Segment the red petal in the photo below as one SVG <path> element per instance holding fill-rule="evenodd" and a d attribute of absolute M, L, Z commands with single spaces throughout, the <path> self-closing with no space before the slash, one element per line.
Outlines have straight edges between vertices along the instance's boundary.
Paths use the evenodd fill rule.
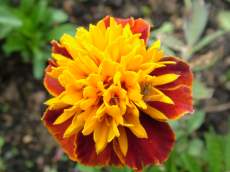
<path fill-rule="evenodd" d="M 76 152 L 79 162 L 86 165 L 92 166 L 103 165 L 101 166 L 110 165 L 121 165 L 121 163 L 115 152 L 113 151 L 113 147 L 112 143 L 109 143 L 103 151 L 99 154 L 97 154 L 95 148 L 95 144 L 93 140 L 93 136 L 91 135 L 87 136 L 83 136 L 80 132 L 77 138 L 77 147 Z"/>
<path fill-rule="evenodd" d="M 174 61 L 177 63 L 175 64 L 170 64 L 165 67 L 156 69 L 152 73 L 152 75 L 156 75 L 156 76 L 164 74 L 172 73 L 180 75 L 180 77 L 175 81 L 171 83 L 156 87 L 168 96 L 174 101 L 174 105 L 170 104 L 166 104 L 161 102 L 156 102 L 156 101 L 148 103 L 150 105 L 156 108 L 162 112 L 170 119 L 175 119 L 180 117 L 189 112 L 193 112 L 192 93 L 192 82 L 193 76 L 191 70 L 188 65 L 184 62 L 176 58 L 172 57 L 167 57 L 162 60 L 163 61 Z"/>
<path fill-rule="evenodd" d="M 115 18 L 116 22 L 122 25 L 122 26 L 126 26 L 124 25 L 129 24 L 133 33 L 141 33 L 141 37 L 139 38 L 144 39 L 145 43 L 147 43 L 150 33 L 150 24 L 148 23 L 144 20 L 140 18 L 138 19 L 129 18 L 125 19 L 119 18 Z M 107 16 L 103 19 L 104 21 L 107 28 L 110 24 L 110 16 Z"/>
<path fill-rule="evenodd" d="M 175 81 L 171 83 L 160 86 L 160 88 L 169 88 L 176 87 L 179 85 L 186 85 L 190 87 L 192 86 L 193 75 L 191 70 L 188 64 L 184 62 L 177 58 L 173 57 L 166 57 L 161 61 L 173 61 L 177 63 L 175 64 L 168 64 L 166 67 L 158 68 L 152 72 L 152 75 L 154 75 L 158 76 L 164 74 L 172 73 L 180 75 L 180 77 Z"/>
<path fill-rule="evenodd" d="M 57 41 L 53 40 L 54 41 L 51 41 L 52 48 L 52 52 L 55 53 L 60 54 L 66 57 L 71 58 L 72 58 L 70 54 L 68 52 L 65 47 L 61 46 Z"/>
<path fill-rule="evenodd" d="M 68 155 L 70 159 L 76 161 L 77 159 L 76 153 L 75 152 L 76 146 L 75 141 L 76 143 L 76 135 L 72 135 L 71 137 L 67 138 L 63 138 L 63 135 L 66 129 L 70 124 L 72 120 L 73 119 L 70 119 L 63 123 L 58 125 L 53 125 L 53 123 L 57 118 L 63 111 L 63 109 L 59 109 L 61 110 L 46 110 L 42 119 L 43 120 L 45 125 L 48 129 L 51 134 L 61 146 L 66 154 Z"/>
<path fill-rule="evenodd" d="M 168 96 L 174 101 L 174 104 L 168 104 L 156 101 L 148 103 L 150 105 L 161 111 L 163 113 L 170 119 L 176 119 L 182 116 L 186 113 L 193 112 L 192 98 L 191 93 L 191 89 L 186 86 L 181 86 L 174 90 L 160 90 L 163 92 Z"/>
<path fill-rule="evenodd" d="M 45 87 L 51 95 L 56 96 L 60 94 L 60 93 L 64 91 L 64 89 L 60 84 L 56 78 L 51 77 L 48 73 L 49 72 L 52 70 L 52 68 L 51 70 L 52 65 L 48 65 L 45 71 L 45 74 L 44 78 L 43 83 Z"/>
<path fill-rule="evenodd" d="M 141 33 L 141 37 L 140 38 L 145 40 L 145 43 L 149 42 L 148 41 L 148 39 L 150 35 L 150 24 L 148 23 L 144 20 L 140 18 L 138 19 L 136 19 L 132 28 L 132 32 L 135 33 Z"/>
<path fill-rule="evenodd" d="M 132 168 L 137 169 L 142 169 L 144 166 L 152 164 L 153 165 L 158 165 L 162 163 L 167 160 L 168 157 L 174 143 L 175 139 L 174 133 L 173 132 L 170 127 L 167 123 L 161 122 L 156 121 L 149 117 L 145 114 L 141 114 L 141 122 L 145 129 L 148 135 L 148 139 L 142 139 L 138 138 L 134 135 L 129 130 L 125 130 L 127 131 L 128 143 L 128 150 L 127 154 L 125 158 L 126 164 Z"/>

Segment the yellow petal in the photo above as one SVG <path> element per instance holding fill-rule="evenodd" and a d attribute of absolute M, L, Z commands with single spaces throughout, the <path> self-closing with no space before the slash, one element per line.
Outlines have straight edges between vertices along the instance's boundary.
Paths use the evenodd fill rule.
<path fill-rule="evenodd" d="M 82 92 L 75 87 L 77 86 L 73 85 L 69 85 L 71 86 L 68 86 L 64 92 L 62 93 L 60 98 L 61 100 L 62 101 L 67 104 L 73 105 L 77 103 L 77 102 L 81 100 L 82 96 Z"/>
<path fill-rule="evenodd" d="M 74 134 L 76 134 L 82 129 L 84 125 L 84 121 L 82 117 L 80 115 L 79 113 L 79 115 L 75 115 L 72 121 L 72 122 L 68 128 L 66 129 L 63 137 L 65 138 L 69 137 Z"/>
<path fill-rule="evenodd" d="M 128 141 L 125 129 L 123 128 L 125 127 L 119 127 L 120 136 L 118 137 L 118 141 L 121 151 L 122 152 L 124 156 L 126 156 L 128 149 Z"/>
<path fill-rule="evenodd" d="M 97 92 L 96 88 L 91 86 L 88 86 L 84 88 L 83 91 L 83 97 L 86 98 L 96 98 L 97 96 Z"/>
<path fill-rule="evenodd" d="M 96 103 L 97 99 L 93 98 L 87 98 L 89 99 L 85 99 L 81 100 L 80 104 L 80 108 L 83 110 L 87 110 L 88 109 Z"/>
<path fill-rule="evenodd" d="M 108 77 L 110 77 L 114 76 L 115 72 L 117 71 L 118 67 L 115 62 L 112 62 L 114 61 L 108 59 L 104 59 L 102 63 L 100 64 L 99 68 L 99 72 L 104 80 L 105 79 Z"/>
<path fill-rule="evenodd" d="M 120 135 L 117 124 L 116 124 L 115 120 L 112 119 L 111 123 L 110 121 L 109 132 L 108 136 L 107 141 L 110 142 L 115 138 L 113 137 L 119 137 Z"/>
<path fill-rule="evenodd" d="M 151 88 L 148 88 L 148 90 L 145 90 L 146 94 L 145 96 L 144 94 L 144 98 L 145 102 L 157 101 L 169 104 L 174 104 L 173 100 L 169 97 L 166 95 L 161 91 L 153 87 L 149 87 Z"/>
<path fill-rule="evenodd" d="M 95 118 L 91 118 L 93 119 L 87 119 L 83 129 L 82 131 L 83 135 L 89 135 L 94 131 L 97 121 L 97 119 Z"/>
<path fill-rule="evenodd" d="M 65 109 L 63 113 L 57 118 L 53 124 L 55 125 L 60 124 L 64 122 L 70 118 L 77 113 L 78 113 L 82 110 L 80 110 L 78 105 L 75 105 L 68 109 Z"/>
<path fill-rule="evenodd" d="M 116 72 L 114 76 L 113 81 L 114 85 L 120 86 L 121 82 L 121 73 L 120 72 Z"/>
<path fill-rule="evenodd" d="M 160 75 L 152 78 L 151 80 L 151 84 L 154 86 L 162 85 L 170 83 L 176 80 L 177 80 L 180 75 L 174 74 L 163 74 L 165 75 Z"/>
<path fill-rule="evenodd" d="M 97 109 L 96 114 L 96 116 L 95 117 L 99 119 L 104 115 L 106 107 L 105 109 L 105 107 L 104 103 Z"/>
<path fill-rule="evenodd" d="M 96 149 L 96 153 L 98 154 L 103 151 L 107 144 L 108 132 L 108 126 L 101 122 L 102 123 L 97 124 L 97 126 L 94 131 L 94 138 Z"/>
<path fill-rule="evenodd" d="M 168 119 L 164 114 L 155 108 L 149 105 L 148 104 L 147 109 L 141 110 L 144 112 L 154 119 L 161 121 L 167 121 Z"/>
<path fill-rule="evenodd" d="M 105 108 L 106 113 L 113 117 L 118 124 L 123 124 L 123 119 L 120 108 L 118 107 L 120 106 L 114 105 L 110 106 L 106 106 L 106 110 Z"/>
<path fill-rule="evenodd" d="M 45 104 L 49 106 L 48 108 L 51 110 L 54 109 L 61 109 L 69 105 L 60 100 L 60 99 L 59 95 L 58 97 L 55 97 L 50 99 L 45 102 Z"/>
<path fill-rule="evenodd" d="M 139 117 L 140 116 L 135 115 L 135 113 L 134 109 L 128 109 L 128 110 L 124 117 L 126 121 L 124 122 L 128 124 L 132 124 L 131 126 L 127 126 L 133 133 L 134 134 L 139 138 L 146 138 L 148 137 L 146 132 L 144 128 L 140 122 Z"/>

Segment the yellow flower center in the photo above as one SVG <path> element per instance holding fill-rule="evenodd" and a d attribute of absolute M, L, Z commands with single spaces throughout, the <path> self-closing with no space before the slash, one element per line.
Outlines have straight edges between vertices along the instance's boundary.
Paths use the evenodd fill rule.
<path fill-rule="evenodd" d="M 157 86 L 171 82 L 177 79 L 179 75 L 173 74 L 167 74 L 159 76 L 153 76 L 149 74 L 157 68 L 162 67 L 168 64 L 172 64 L 175 62 L 167 61 L 160 61 L 163 56 L 163 52 L 159 49 L 161 42 L 157 41 L 147 48 L 143 39 L 140 39 L 140 34 L 133 34 L 128 24 L 124 27 L 116 23 L 112 17 L 108 29 L 102 20 L 95 25 L 90 25 L 88 30 L 78 27 L 75 37 L 65 34 L 61 37 L 60 44 L 65 47 L 70 54 L 72 58 L 65 57 L 59 54 L 51 54 L 57 63 L 57 67 L 52 67 L 52 71 L 48 74 L 57 79 L 64 88 L 64 91 L 59 95 L 46 101 L 50 109 L 65 108 L 64 112 L 55 120 L 54 125 L 61 124 L 72 117 L 72 122 L 66 130 L 63 137 L 68 137 L 79 132 L 85 135 L 89 135 L 93 133 L 97 153 L 103 151 L 107 144 L 117 138 L 122 152 L 126 156 L 128 145 L 126 132 L 124 128 L 126 127 L 139 138 L 148 138 L 147 134 L 139 119 L 139 110 L 143 111 L 152 117 L 159 120 L 167 120 L 166 116 L 156 109 L 147 104 L 151 101 L 158 101 L 166 103 L 173 104 L 173 101 L 166 95 L 156 88 Z"/>

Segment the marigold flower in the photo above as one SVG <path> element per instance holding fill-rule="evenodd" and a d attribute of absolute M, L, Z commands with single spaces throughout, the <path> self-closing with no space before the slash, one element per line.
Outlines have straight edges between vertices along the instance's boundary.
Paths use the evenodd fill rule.
<path fill-rule="evenodd" d="M 165 57 L 160 47 L 160 42 L 156 41 L 149 47 L 146 46 L 150 31 L 150 25 L 142 19 L 120 19 L 107 16 L 95 25 L 90 25 L 88 30 L 82 27 L 77 28 L 75 37 L 65 34 L 61 37 L 60 42 L 52 41 L 52 58 L 45 72 L 44 83 L 45 87 L 53 97 L 46 102 L 48 107 L 42 119 L 49 131 L 56 139 L 70 159 L 88 165 L 114 165 L 121 166 L 126 165 L 134 169 L 142 169 L 145 165 L 152 164 L 156 165 L 164 162 L 167 158 L 171 150 L 175 140 L 174 133 L 166 122 L 172 119 L 178 119 L 186 113 L 193 111 L 191 94 L 192 78 L 192 74 L 188 65 L 179 59 L 174 57 Z"/>

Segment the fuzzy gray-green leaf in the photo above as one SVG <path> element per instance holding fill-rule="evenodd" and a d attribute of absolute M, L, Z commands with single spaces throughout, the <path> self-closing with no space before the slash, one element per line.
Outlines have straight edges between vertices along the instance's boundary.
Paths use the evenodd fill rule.
<path fill-rule="evenodd" d="M 188 15 L 186 19 L 185 18 L 184 27 L 185 37 L 188 44 L 188 45 L 192 47 L 199 39 L 204 30 L 207 23 L 208 17 L 208 10 L 207 6 L 203 0 L 194 0 L 192 4 L 192 6 L 188 13 Z"/>

